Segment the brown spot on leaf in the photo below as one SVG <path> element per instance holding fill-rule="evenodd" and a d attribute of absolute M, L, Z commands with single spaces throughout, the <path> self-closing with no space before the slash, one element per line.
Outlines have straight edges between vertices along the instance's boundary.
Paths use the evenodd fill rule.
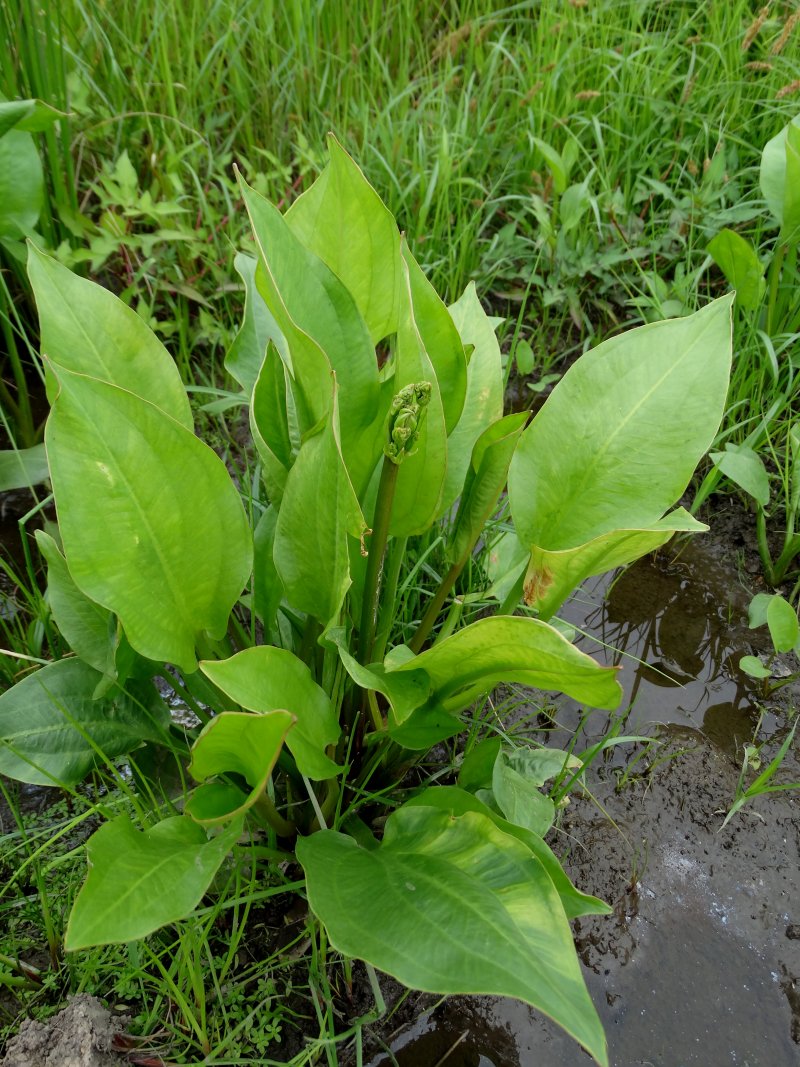
<path fill-rule="evenodd" d="M 529 570 L 523 588 L 523 598 L 526 606 L 533 606 L 544 597 L 553 583 L 553 573 L 548 567 L 540 569 Z"/>

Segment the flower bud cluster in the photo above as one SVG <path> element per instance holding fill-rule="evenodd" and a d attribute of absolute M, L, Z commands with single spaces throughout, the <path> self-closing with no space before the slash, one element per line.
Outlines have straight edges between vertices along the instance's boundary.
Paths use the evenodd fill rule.
<path fill-rule="evenodd" d="M 393 463 L 400 464 L 405 456 L 414 454 L 423 417 L 431 395 L 431 384 L 426 381 L 406 385 L 393 399 L 389 410 L 387 424 L 387 436 L 384 452 Z"/>

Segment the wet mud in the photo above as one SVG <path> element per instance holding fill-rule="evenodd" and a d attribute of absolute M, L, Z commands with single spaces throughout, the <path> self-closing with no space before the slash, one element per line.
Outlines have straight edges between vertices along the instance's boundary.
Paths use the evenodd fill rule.
<path fill-rule="evenodd" d="M 10 1041 L 4 1058 L 0 1062 L 3 1067 L 113 1067 L 123 1062 L 113 1051 L 113 1047 L 127 1019 L 115 1018 L 96 998 L 83 994 L 72 998 L 66 1007 L 46 1023 L 30 1020 L 23 1022 L 19 1034 Z"/>
<path fill-rule="evenodd" d="M 562 614 L 583 633 L 579 645 L 604 662 L 620 664 L 625 700 L 618 727 L 620 733 L 645 735 L 652 740 L 609 749 L 586 777 L 592 796 L 573 795 L 552 841 L 576 884 L 613 904 L 614 916 L 578 920 L 572 925 L 589 990 L 605 1027 L 612 1067 L 797 1067 L 800 1056 L 800 792 L 780 792 L 754 799 L 722 830 L 723 819 L 736 794 L 744 744 L 763 743 L 762 760 L 769 761 L 786 734 L 800 691 L 796 685 L 781 691 L 780 700 L 765 701 L 760 687 L 738 669 L 740 656 L 766 650 L 765 637 L 747 628 L 750 577 L 723 542 L 706 537 L 669 548 L 618 575 L 590 581 Z M 410 1024 L 383 1039 L 383 1050 L 372 1055 L 370 1067 L 575 1067 L 592 1062 L 575 1043 L 539 1013 L 517 1002 L 494 998 L 451 998 L 436 1006 L 429 1000 Z M 604 737 L 609 718 L 561 700 L 534 739 L 566 748 L 573 730 L 579 730 L 578 752 Z M 800 781 L 796 744 L 774 781 Z"/>

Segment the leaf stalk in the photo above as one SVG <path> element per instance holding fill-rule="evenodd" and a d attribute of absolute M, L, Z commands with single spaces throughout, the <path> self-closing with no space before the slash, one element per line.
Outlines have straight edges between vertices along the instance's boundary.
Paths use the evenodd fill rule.
<path fill-rule="evenodd" d="M 361 664 L 366 665 L 371 661 L 374 645 L 380 589 L 380 579 L 387 542 L 392 508 L 399 469 L 399 465 L 387 455 L 384 455 L 381 477 L 376 502 L 371 545 L 369 551 L 362 603 L 361 620 L 359 630 L 359 642 L 358 659 Z"/>

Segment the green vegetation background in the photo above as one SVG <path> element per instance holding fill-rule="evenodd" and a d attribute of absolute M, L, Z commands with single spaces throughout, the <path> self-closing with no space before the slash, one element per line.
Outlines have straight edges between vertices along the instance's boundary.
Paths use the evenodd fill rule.
<path fill-rule="evenodd" d="M 736 228 L 768 257 L 778 237 L 757 185 L 762 146 L 800 111 L 800 16 L 793 1 L 544 0 L 514 4 L 399 0 L 377 3 L 161 0 L 0 0 L 0 91 L 6 98 L 40 98 L 68 115 L 56 126 L 38 135 L 48 193 L 38 228 L 42 243 L 69 265 L 121 294 L 157 330 L 175 356 L 185 380 L 200 388 L 231 388 L 221 364 L 239 321 L 244 296 L 231 262 L 247 231 L 232 172 L 236 162 L 250 183 L 283 208 L 307 186 L 325 162 L 325 133 L 334 131 L 392 210 L 437 289 L 452 301 L 472 278 L 488 308 L 509 320 L 500 335 L 526 385 L 538 385 L 573 355 L 627 326 L 692 310 L 729 287 L 705 249 L 722 227 Z M 188 1048 L 202 1049 L 222 1032 L 266 1050 L 292 1011 L 263 966 L 225 986 L 254 894 L 238 873 L 235 889 L 250 902 L 235 911 L 225 947 L 208 948 L 216 914 L 173 944 L 102 950 L 65 964 L 32 999 L 53 1009 L 67 991 L 86 990 L 150 1005 L 137 1022 L 144 1032 L 159 1026 L 168 1002 L 179 1005 Z M 735 369 L 723 437 L 731 441 L 751 440 L 779 472 L 789 425 L 796 414 L 797 325 L 764 340 L 757 315 L 736 310 Z M 81 872 L 69 864 L 45 871 L 54 824 L 70 846 L 73 818 L 66 810 L 62 822 L 19 832 L 18 845 L 30 870 L 30 896 L 1 901 L 11 932 L 2 952 L 25 956 L 32 929 L 44 930 L 54 956 Z M 19 351 L 35 384 L 36 317 L 20 262 L 4 247 L 0 289 L 0 322 L 7 351 Z M 34 652 L 44 638 L 32 593 L 30 623 L 5 639 Z M 235 446 L 236 432 L 222 414 L 221 433 Z M 325 968 L 309 981 L 327 996 Z M 204 999 L 209 972 L 219 996 Z M 141 966 L 155 976 L 144 989 Z M 221 431 L 209 414 L 208 433 Z"/>

